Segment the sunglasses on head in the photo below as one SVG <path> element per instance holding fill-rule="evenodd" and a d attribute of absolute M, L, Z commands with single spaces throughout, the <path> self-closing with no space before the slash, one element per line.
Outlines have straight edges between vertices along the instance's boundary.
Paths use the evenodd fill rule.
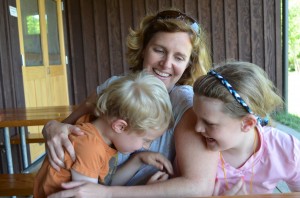
<path fill-rule="evenodd" d="M 158 20 L 172 19 L 176 19 L 180 20 L 187 21 L 190 23 L 190 26 L 196 33 L 198 36 L 200 33 L 200 26 L 196 20 L 192 18 L 185 14 L 175 10 L 167 10 L 165 11 L 160 12 L 156 15 L 155 19 Z"/>

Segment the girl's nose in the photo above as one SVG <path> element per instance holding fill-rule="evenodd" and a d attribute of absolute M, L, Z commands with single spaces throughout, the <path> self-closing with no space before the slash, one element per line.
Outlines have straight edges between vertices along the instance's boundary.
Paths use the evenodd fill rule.
<path fill-rule="evenodd" d="M 205 132 L 205 128 L 202 123 L 198 121 L 196 124 L 195 129 L 196 132 L 200 133 L 204 133 Z"/>

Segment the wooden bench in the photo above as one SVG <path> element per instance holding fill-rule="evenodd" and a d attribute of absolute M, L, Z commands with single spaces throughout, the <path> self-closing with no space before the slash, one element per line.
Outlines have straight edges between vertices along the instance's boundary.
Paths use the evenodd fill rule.
<path fill-rule="evenodd" d="M 33 189 L 35 173 L 30 173 L 28 174 L 0 174 L 0 197 L 3 196 L 28 196 L 33 194 Z"/>

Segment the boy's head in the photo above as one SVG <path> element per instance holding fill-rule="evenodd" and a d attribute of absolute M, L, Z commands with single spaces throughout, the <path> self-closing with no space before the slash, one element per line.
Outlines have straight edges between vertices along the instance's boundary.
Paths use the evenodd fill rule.
<path fill-rule="evenodd" d="M 153 140 L 162 135 L 162 133 L 166 130 L 173 118 L 172 111 L 172 107 L 167 89 L 162 81 L 155 77 L 144 72 L 136 73 L 121 77 L 113 82 L 105 89 L 103 91 L 99 97 L 97 103 L 97 107 L 101 116 L 104 116 L 111 121 L 113 130 L 119 133 L 124 133 L 133 137 L 144 138 L 145 143 Z"/>

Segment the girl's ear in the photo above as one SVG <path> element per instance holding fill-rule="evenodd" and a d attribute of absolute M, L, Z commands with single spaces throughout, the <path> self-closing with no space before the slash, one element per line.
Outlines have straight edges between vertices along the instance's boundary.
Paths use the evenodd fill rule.
<path fill-rule="evenodd" d="M 123 133 L 126 129 L 126 128 L 128 125 L 126 121 L 121 119 L 117 119 L 113 121 L 111 127 L 112 125 L 112 129 L 116 132 L 119 133 Z"/>
<path fill-rule="evenodd" d="M 243 117 L 241 125 L 241 129 L 243 132 L 247 132 L 251 130 L 250 129 L 254 128 L 256 126 L 257 122 L 256 116 L 255 116 L 251 114 L 249 115 L 248 115 L 244 117 Z"/>

